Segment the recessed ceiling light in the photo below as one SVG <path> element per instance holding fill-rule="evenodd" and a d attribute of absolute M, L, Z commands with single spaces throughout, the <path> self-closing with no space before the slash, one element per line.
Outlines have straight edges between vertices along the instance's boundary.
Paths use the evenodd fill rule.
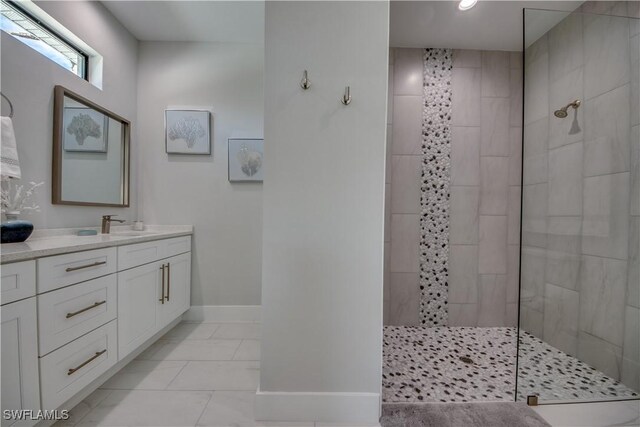
<path fill-rule="evenodd" d="M 458 6 L 459 10 L 465 11 L 470 9 L 476 5 L 477 1 L 478 0 L 461 0 Z"/>

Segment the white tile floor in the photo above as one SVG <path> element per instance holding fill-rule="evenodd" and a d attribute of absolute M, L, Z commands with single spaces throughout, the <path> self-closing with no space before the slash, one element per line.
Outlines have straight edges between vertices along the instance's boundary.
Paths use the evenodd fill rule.
<path fill-rule="evenodd" d="M 314 423 L 264 423 L 254 421 L 253 411 L 255 394 L 259 379 L 260 337 L 260 325 L 251 323 L 180 323 L 73 409 L 69 421 L 59 422 L 56 426 L 280 426 L 314 426 Z"/>
<path fill-rule="evenodd" d="M 259 379 L 260 325 L 248 323 L 180 323 L 83 401 L 71 410 L 71 418 L 55 426 L 173 426 L 250 427 L 262 426 L 303 427 L 314 427 L 314 423 L 256 422 L 253 413 L 255 394 Z M 557 411 L 552 406 L 540 407 L 539 413 L 554 426 L 567 425 L 594 425 L 590 424 L 567 424 L 565 409 L 580 405 L 564 405 Z M 624 414 L 620 419 L 624 422 L 638 422 L 632 415 L 640 409 L 637 402 L 626 402 Z M 315 423 L 315 427 L 338 426 L 337 424 Z M 615 425 L 637 425 L 621 423 Z M 589 406 L 593 410 L 599 409 L 594 406 Z"/>

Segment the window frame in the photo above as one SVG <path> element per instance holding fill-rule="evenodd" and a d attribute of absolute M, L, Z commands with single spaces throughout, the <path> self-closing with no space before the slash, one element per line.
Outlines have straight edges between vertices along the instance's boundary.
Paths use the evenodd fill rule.
<path fill-rule="evenodd" d="M 80 48 L 74 43 L 70 42 L 67 38 L 62 35 L 41 19 L 28 10 L 21 6 L 18 2 L 11 0 L 1 0 L 3 1 L 23 15 L 53 37 L 58 39 L 76 52 L 82 59 L 82 73 L 76 73 L 71 70 L 67 70 L 84 80 L 89 81 L 89 67 L 90 55 L 84 50 Z M 11 34 L 7 34 L 14 38 L 16 37 Z M 54 61 L 47 57 L 49 60 Z"/>

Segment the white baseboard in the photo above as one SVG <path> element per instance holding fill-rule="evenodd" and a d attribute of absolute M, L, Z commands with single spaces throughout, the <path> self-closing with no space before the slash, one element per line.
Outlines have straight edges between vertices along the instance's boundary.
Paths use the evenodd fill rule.
<path fill-rule="evenodd" d="M 269 392 L 258 389 L 256 393 L 255 408 L 255 420 L 266 421 L 325 422 L 330 423 L 358 423 L 368 425 L 375 425 L 379 422 L 381 405 L 380 394 L 376 393 L 339 393 L 293 392 Z"/>
<path fill-rule="evenodd" d="M 188 321 L 221 322 L 261 322 L 261 306 L 255 305 L 253 306 L 191 306 L 189 310 L 183 315 L 183 320 Z"/>

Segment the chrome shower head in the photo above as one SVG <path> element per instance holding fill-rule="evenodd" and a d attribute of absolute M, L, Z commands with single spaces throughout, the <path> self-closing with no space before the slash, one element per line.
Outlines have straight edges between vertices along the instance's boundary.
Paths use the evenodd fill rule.
<path fill-rule="evenodd" d="M 563 109 L 557 110 L 553 113 L 556 117 L 561 118 L 565 118 L 568 116 L 567 109 L 565 108 L 561 108 Z"/>
<path fill-rule="evenodd" d="M 564 107 L 560 109 L 555 111 L 554 114 L 557 118 L 561 118 L 562 119 L 567 117 L 568 115 L 568 108 L 570 107 L 574 107 L 572 108 L 576 109 L 581 105 L 581 101 L 577 100 L 575 100 Z"/>

